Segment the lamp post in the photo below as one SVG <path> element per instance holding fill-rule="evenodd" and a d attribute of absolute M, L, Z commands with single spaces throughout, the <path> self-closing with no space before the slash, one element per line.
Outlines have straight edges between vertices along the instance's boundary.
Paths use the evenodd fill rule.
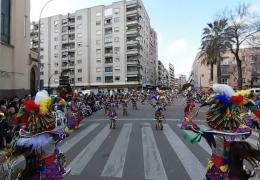
<path fill-rule="evenodd" d="M 76 65 L 74 62 L 74 92 L 76 88 L 75 89 L 76 79 L 76 73 L 75 69 Z M 76 51 L 76 54 L 77 52 L 77 50 L 82 47 L 90 47 L 87 45 L 80 45 L 82 46 L 78 46 L 75 51 Z M 79 54 L 77 54 L 77 55 L 78 55 Z"/>
<path fill-rule="evenodd" d="M 41 41 L 40 43 L 41 39 L 40 40 L 41 36 L 41 16 L 44 9 L 47 5 L 48 4 L 52 1 L 54 0 L 49 0 L 43 7 L 41 10 L 39 18 L 38 29 L 38 79 L 37 86 L 37 90 L 40 91 L 40 68 L 41 64 L 40 57 L 40 47 Z"/>
<path fill-rule="evenodd" d="M 201 82 L 201 78 L 204 77 L 204 74 L 201 74 L 200 79 L 200 89 L 202 89 Z"/>
<path fill-rule="evenodd" d="M 56 75 L 61 74 L 59 73 L 55 73 L 51 75 L 48 80 L 48 94 L 50 94 L 50 81 L 53 76 Z"/>

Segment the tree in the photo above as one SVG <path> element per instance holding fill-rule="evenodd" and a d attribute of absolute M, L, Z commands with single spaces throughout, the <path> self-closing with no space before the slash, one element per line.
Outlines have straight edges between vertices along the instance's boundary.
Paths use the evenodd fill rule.
<path fill-rule="evenodd" d="M 186 89 L 186 88 L 193 87 L 194 87 L 194 85 L 189 83 L 187 83 L 182 86 L 182 91 Z"/>
<path fill-rule="evenodd" d="M 235 57 L 237 65 L 238 75 L 237 84 L 238 90 L 242 90 L 242 59 L 240 56 L 240 49 L 244 47 L 245 46 L 254 46 L 255 42 L 259 39 L 260 25 L 256 15 L 251 11 L 251 6 L 248 4 L 244 3 L 240 3 L 239 5 L 232 9 L 227 9 L 222 12 L 220 17 L 227 20 L 228 24 L 228 28 L 226 29 L 225 36 L 226 40 L 225 44 L 226 48 L 230 50 L 231 52 Z"/>
<path fill-rule="evenodd" d="M 201 53 L 200 57 L 201 59 L 201 63 L 205 65 L 210 66 L 211 71 L 210 74 L 210 80 L 213 81 L 213 76 L 214 74 L 213 69 L 214 65 L 217 65 L 217 82 L 221 84 L 221 59 L 222 61 L 221 53 L 225 51 L 225 34 L 227 26 L 227 20 L 223 19 L 215 21 L 212 23 L 207 23 L 208 27 L 204 28 L 203 30 L 201 48 Z"/>

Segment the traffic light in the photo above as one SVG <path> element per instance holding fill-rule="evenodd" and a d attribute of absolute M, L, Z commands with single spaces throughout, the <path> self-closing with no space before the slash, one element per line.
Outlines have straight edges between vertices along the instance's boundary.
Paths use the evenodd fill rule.
<path fill-rule="evenodd" d="M 70 84 L 69 81 L 69 76 L 60 76 L 59 79 L 59 85 L 62 86 L 66 86 Z"/>

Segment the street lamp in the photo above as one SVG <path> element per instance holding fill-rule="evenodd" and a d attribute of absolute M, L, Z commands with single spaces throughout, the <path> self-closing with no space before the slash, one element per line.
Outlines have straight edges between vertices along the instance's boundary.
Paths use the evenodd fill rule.
<path fill-rule="evenodd" d="M 47 5 L 48 4 L 52 1 L 54 0 L 49 0 L 43 7 L 41 10 L 39 18 L 38 27 L 38 31 L 39 29 L 38 34 L 38 79 L 37 86 L 37 90 L 40 91 L 40 68 L 41 64 L 40 57 L 40 50 L 41 38 L 40 40 L 41 36 L 41 16 L 44 9 Z"/>
<path fill-rule="evenodd" d="M 55 73 L 51 75 L 48 80 L 48 94 L 50 94 L 50 81 L 53 76 L 56 75 L 61 74 L 59 73 Z"/>
<path fill-rule="evenodd" d="M 200 89 L 202 89 L 201 84 L 201 77 L 204 77 L 204 74 L 201 74 L 200 79 Z"/>

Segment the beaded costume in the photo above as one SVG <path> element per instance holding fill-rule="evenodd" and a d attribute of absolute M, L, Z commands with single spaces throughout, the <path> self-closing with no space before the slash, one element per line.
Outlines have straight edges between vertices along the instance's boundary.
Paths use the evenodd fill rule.
<path fill-rule="evenodd" d="M 55 127 L 55 120 L 52 116 L 50 110 L 50 106 L 55 103 L 65 104 L 65 100 L 55 97 L 49 97 L 47 91 L 41 91 L 36 94 L 35 100 L 27 101 L 24 102 L 24 106 L 18 113 L 14 121 L 15 126 L 12 132 L 13 138 L 10 146 L 6 149 L 7 153 L 1 161 L 5 161 L 8 165 L 12 164 L 12 166 L 8 166 L 8 171 L 6 175 L 8 180 L 47 180 L 51 179 L 60 180 L 68 172 L 64 168 L 66 163 L 65 154 L 61 152 L 56 147 L 57 143 L 64 139 L 71 129 L 67 126 L 60 132 L 53 131 Z M 22 155 L 24 156 L 26 163 L 25 169 L 19 170 L 13 166 L 15 159 Z"/>
<path fill-rule="evenodd" d="M 215 84 L 213 88 L 215 92 L 220 93 L 211 98 L 204 104 L 200 106 L 212 105 L 206 115 L 207 116 L 206 121 L 210 129 L 202 129 L 193 122 L 189 117 L 185 117 L 185 121 L 183 123 L 181 128 L 185 130 L 191 130 L 197 134 L 196 138 L 188 135 L 184 135 L 184 138 L 192 143 L 196 143 L 200 141 L 201 137 L 205 138 L 212 150 L 212 154 L 207 166 L 205 176 L 206 180 L 246 180 L 254 178 L 255 174 L 248 170 L 244 170 L 243 161 L 247 160 L 254 168 L 257 167 L 257 161 L 259 161 L 259 151 L 252 147 L 249 143 L 245 141 L 252 133 L 250 128 L 248 127 L 240 116 L 240 113 L 237 107 L 244 106 L 251 110 L 259 119 L 260 115 L 260 111 L 256 109 L 255 104 L 240 94 L 235 94 L 232 88 L 226 85 L 219 84 Z"/>

